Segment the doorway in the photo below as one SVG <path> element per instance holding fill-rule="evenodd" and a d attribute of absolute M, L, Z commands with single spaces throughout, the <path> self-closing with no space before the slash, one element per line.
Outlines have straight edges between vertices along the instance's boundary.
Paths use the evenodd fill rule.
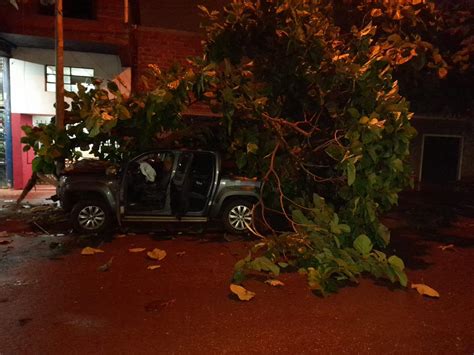
<path fill-rule="evenodd" d="M 422 156 L 422 163 L 420 175 L 422 182 L 440 184 L 454 182 L 460 179 L 461 171 L 462 152 L 463 142 L 461 136 L 439 135 L 423 135 Z"/>

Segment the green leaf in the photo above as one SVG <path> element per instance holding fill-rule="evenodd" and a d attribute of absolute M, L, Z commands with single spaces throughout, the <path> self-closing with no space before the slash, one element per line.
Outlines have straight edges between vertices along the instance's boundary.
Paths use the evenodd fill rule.
<path fill-rule="evenodd" d="M 258 150 L 258 145 L 253 143 L 248 143 L 247 146 L 247 153 L 251 153 L 256 154 Z"/>
<path fill-rule="evenodd" d="M 279 274 L 280 269 L 276 264 L 266 257 L 265 256 L 261 256 L 254 259 L 253 261 L 249 262 L 248 267 L 256 271 L 266 271 L 271 272 L 274 276 L 278 276 Z"/>
<path fill-rule="evenodd" d="M 347 109 L 347 111 L 350 115 L 352 118 L 357 119 L 361 116 L 359 112 L 356 108 L 350 107 L 352 108 Z"/>
<path fill-rule="evenodd" d="M 350 233 L 351 231 L 351 229 L 349 225 L 345 224 L 339 224 L 339 226 L 340 230 L 344 233 Z"/>
<path fill-rule="evenodd" d="M 313 193 L 313 203 L 315 207 L 319 208 L 325 205 L 325 199 L 317 194 L 315 193 Z"/>
<path fill-rule="evenodd" d="M 398 172 L 404 171 L 403 170 L 403 163 L 400 159 L 396 159 L 392 161 L 391 165 L 394 170 Z"/>
<path fill-rule="evenodd" d="M 295 222 L 299 224 L 306 225 L 310 224 L 310 222 L 306 216 L 305 216 L 301 210 L 297 209 L 296 209 L 292 211 L 292 217 Z"/>
<path fill-rule="evenodd" d="M 237 152 L 236 157 L 236 164 L 239 169 L 242 169 L 247 163 L 247 155 L 242 152 Z"/>
<path fill-rule="evenodd" d="M 329 145 L 325 150 L 326 154 L 327 154 L 332 158 L 337 161 L 341 161 L 343 159 L 345 152 L 346 154 L 346 150 L 345 148 L 341 146 L 336 144 L 331 144 L 333 145 Z"/>
<path fill-rule="evenodd" d="M 387 259 L 386 256 L 386 254 L 377 250 L 375 250 L 372 252 L 376 255 L 374 257 L 379 261 L 385 263 Z"/>
<path fill-rule="evenodd" d="M 405 267 L 404 263 L 402 259 L 394 255 L 393 255 L 388 258 L 388 263 L 393 266 L 403 271 Z"/>
<path fill-rule="evenodd" d="M 125 106 L 121 105 L 117 105 L 116 108 L 116 109 L 118 113 L 118 118 L 121 119 L 129 119 L 131 118 L 131 114 L 130 112 Z"/>
<path fill-rule="evenodd" d="M 42 172 L 42 170 L 44 163 L 41 157 L 35 157 L 32 162 L 32 168 L 33 172 Z"/>
<path fill-rule="evenodd" d="M 89 133 L 90 138 L 91 137 L 93 137 L 97 136 L 100 132 L 100 126 L 96 124 L 96 125 L 93 126 Z"/>
<path fill-rule="evenodd" d="M 21 128 L 27 135 L 32 133 L 33 129 L 31 126 L 28 126 L 24 125 L 26 126 L 21 126 Z"/>
<path fill-rule="evenodd" d="M 251 260 L 251 254 L 249 253 L 245 258 L 238 261 L 234 266 L 234 270 L 239 270 L 244 268 L 247 263 Z"/>
<path fill-rule="evenodd" d="M 402 286 L 405 287 L 407 286 L 408 278 L 405 272 L 397 267 L 391 266 L 389 270 L 390 270 L 395 274 L 399 281 Z M 393 279 L 392 282 L 394 281 Z"/>
<path fill-rule="evenodd" d="M 354 240 L 353 245 L 355 249 L 363 255 L 368 255 L 371 251 L 373 247 L 373 245 L 370 239 L 367 235 L 363 234 L 361 234 Z"/>
<path fill-rule="evenodd" d="M 348 162 L 347 165 L 346 169 L 347 177 L 347 182 L 350 187 L 353 183 L 354 183 L 356 175 L 356 170 L 355 166 L 352 162 Z"/>
<path fill-rule="evenodd" d="M 390 230 L 385 226 L 381 222 L 377 228 L 377 233 L 382 239 L 386 246 L 387 245 L 388 245 L 390 241 Z"/>

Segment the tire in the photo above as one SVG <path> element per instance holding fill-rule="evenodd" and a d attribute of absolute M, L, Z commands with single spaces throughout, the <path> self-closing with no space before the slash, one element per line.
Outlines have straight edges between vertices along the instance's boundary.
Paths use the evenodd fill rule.
<path fill-rule="evenodd" d="M 109 207 L 103 201 L 96 199 L 90 200 L 81 200 L 75 204 L 71 212 L 71 219 L 74 230 L 79 233 L 86 234 L 94 234 L 101 233 L 109 229 L 112 223 L 113 217 Z"/>
<path fill-rule="evenodd" d="M 224 206 L 222 214 L 222 221 L 227 232 L 234 234 L 241 234 L 247 232 L 248 230 L 245 223 L 252 224 L 252 218 L 251 213 L 253 204 L 247 200 L 239 199 L 231 201 Z"/>

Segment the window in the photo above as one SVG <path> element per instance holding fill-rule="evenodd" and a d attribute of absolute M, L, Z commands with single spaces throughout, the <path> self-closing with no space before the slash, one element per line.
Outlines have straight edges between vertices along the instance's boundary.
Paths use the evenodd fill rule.
<path fill-rule="evenodd" d="M 63 0 L 63 16 L 67 18 L 88 19 L 92 19 L 92 20 L 96 18 L 95 11 L 95 0 Z M 50 16 L 54 16 L 55 12 L 55 2 L 51 0 L 40 0 L 40 14 Z"/>
<path fill-rule="evenodd" d="M 77 84 L 81 84 L 87 88 L 88 88 L 93 86 L 92 82 L 94 75 L 94 69 L 88 68 L 64 67 L 64 84 L 65 90 L 69 91 L 78 92 Z M 56 70 L 55 66 L 50 66 L 46 66 L 45 74 L 46 78 L 46 91 L 51 92 L 55 92 L 56 88 Z"/>

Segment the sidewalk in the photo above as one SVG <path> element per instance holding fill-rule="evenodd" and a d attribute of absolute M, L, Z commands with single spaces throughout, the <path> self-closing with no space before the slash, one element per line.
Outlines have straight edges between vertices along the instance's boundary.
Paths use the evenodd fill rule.
<path fill-rule="evenodd" d="M 51 185 L 38 185 L 30 191 L 23 201 L 23 203 L 40 204 L 51 203 L 51 200 L 47 199 L 56 193 L 55 187 Z M 17 198 L 22 194 L 22 190 L 7 189 L 0 189 L 0 204 L 16 202 Z"/>

